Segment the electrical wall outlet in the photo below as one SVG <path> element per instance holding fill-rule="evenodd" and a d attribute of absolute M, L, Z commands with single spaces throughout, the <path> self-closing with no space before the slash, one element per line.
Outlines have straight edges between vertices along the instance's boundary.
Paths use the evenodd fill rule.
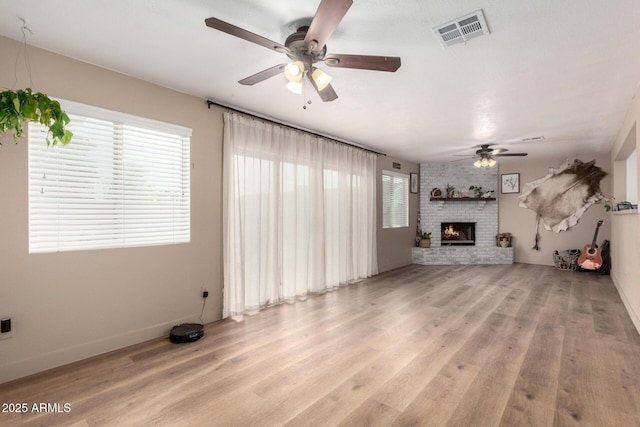
<path fill-rule="evenodd" d="M 4 339 L 11 338 L 13 335 L 11 318 L 3 318 L 1 319 L 0 320 L 0 339 Z"/>

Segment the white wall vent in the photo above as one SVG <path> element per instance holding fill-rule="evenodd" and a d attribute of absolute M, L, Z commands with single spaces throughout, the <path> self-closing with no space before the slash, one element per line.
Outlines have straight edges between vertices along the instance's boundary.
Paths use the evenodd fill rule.
<path fill-rule="evenodd" d="M 464 43 L 473 38 L 481 36 L 485 34 L 491 34 L 481 9 L 472 13 L 433 28 L 433 32 L 445 48 L 458 43 Z"/>

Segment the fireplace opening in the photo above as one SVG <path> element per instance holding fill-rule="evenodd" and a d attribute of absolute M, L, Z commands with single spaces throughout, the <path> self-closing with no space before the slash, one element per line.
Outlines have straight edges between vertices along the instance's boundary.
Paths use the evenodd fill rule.
<path fill-rule="evenodd" d="M 458 245 L 475 246 L 475 229 L 476 223 L 460 222 L 441 222 L 441 246 Z"/>

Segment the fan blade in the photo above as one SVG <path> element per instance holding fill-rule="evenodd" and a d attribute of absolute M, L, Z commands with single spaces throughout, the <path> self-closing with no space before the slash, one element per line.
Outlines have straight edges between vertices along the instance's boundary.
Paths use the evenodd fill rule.
<path fill-rule="evenodd" d="M 401 59 L 397 57 L 360 55 L 338 54 L 330 54 L 325 56 L 324 60 L 326 65 L 333 67 L 348 68 L 372 70 L 380 71 L 395 72 L 401 65 Z"/>
<path fill-rule="evenodd" d="M 283 73 L 284 67 L 288 64 L 280 64 L 264 70 L 257 73 L 253 75 L 243 79 L 239 81 L 240 84 L 247 85 L 253 85 L 257 83 L 261 82 L 267 79 Z"/>
<path fill-rule="evenodd" d="M 527 153 L 510 153 L 506 154 L 496 154 L 495 156 L 505 157 L 508 156 L 526 156 L 529 154 Z"/>
<path fill-rule="evenodd" d="M 323 102 L 328 102 L 333 101 L 338 98 L 338 96 L 332 86 L 330 84 L 323 90 L 318 92 L 319 95 Z"/>
<path fill-rule="evenodd" d="M 312 78 L 310 73 L 306 73 L 309 80 L 316 91 L 324 103 L 325 102 L 329 102 L 334 100 L 338 98 L 338 96 L 331 85 L 329 83 L 321 92 L 318 88 L 315 82 Z"/>
<path fill-rule="evenodd" d="M 310 46 L 314 45 L 312 49 L 315 51 L 321 51 L 325 46 L 327 41 L 334 32 L 346 13 L 353 3 L 353 0 L 322 0 L 310 25 L 304 40 L 306 46 Z"/>
<path fill-rule="evenodd" d="M 215 29 L 248 41 L 278 52 L 287 54 L 291 53 L 289 49 L 283 45 L 275 42 L 263 37 L 228 23 L 215 18 L 211 17 L 204 20 L 206 25 L 211 28 Z"/>

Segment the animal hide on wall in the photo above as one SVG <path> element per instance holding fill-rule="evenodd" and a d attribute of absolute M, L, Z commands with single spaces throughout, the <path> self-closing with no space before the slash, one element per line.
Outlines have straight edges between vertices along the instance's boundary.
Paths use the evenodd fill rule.
<path fill-rule="evenodd" d="M 600 181 L 608 174 L 595 165 L 595 160 L 586 163 L 576 159 L 572 164 L 568 161 L 558 169 L 550 168 L 549 174 L 542 178 L 524 185 L 523 194 L 519 196 L 519 206 L 533 210 L 546 229 L 558 233 L 575 225 L 587 209 L 592 205 L 601 201 L 604 197 L 600 189 Z M 537 244 L 538 234 L 534 249 L 538 249 Z"/>

